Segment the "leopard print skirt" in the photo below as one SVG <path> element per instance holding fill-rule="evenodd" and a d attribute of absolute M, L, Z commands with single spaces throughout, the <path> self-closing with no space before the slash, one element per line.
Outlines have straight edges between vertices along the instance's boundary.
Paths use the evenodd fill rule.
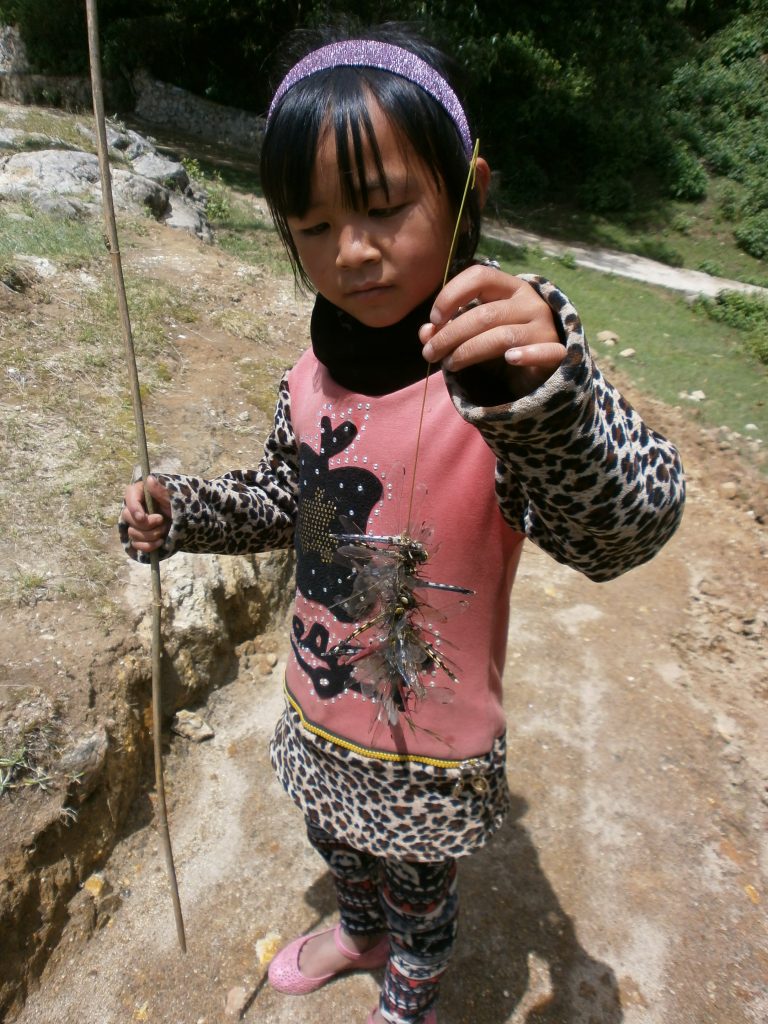
<path fill-rule="evenodd" d="M 289 704 L 278 722 L 270 746 L 271 761 L 281 783 L 308 820 L 355 848 L 372 854 L 426 862 L 468 855 L 486 844 L 502 822 L 510 803 L 505 771 L 506 745 L 504 736 L 498 738 L 489 754 L 447 769 L 414 762 L 393 762 L 366 757 L 341 747 L 304 729 L 296 711 Z"/>

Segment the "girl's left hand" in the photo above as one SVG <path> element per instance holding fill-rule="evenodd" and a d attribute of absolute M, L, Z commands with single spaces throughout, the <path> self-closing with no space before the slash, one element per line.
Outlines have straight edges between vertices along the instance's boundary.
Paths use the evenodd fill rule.
<path fill-rule="evenodd" d="M 503 359 L 509 371 L 507 375 L 517 397 L 528 394 L 550 377 L 564 359 L 565 349 L 559 338 L 549 306 L 526 281 L 492 267 L 478 265 L 467 269 L 448 282 L 435 299 L 429 323 L 421 327 L 419 332 L 425 358 L 431 363 L 441 362 L 445 369 L 456 372 L 474 364 Z"/>

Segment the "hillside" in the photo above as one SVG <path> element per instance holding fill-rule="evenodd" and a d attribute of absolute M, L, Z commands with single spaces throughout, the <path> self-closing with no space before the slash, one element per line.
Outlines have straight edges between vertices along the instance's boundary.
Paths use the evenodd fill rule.
<path fill-rule="evenodd" d="M 265 745 L 281 702 L 280 666 L 285 650 L 281 600 L 291 590 L 282 564 L 211 568 L 203 557 L 164 568 L 168 603 L 187 613 L 198 576 L 215 596 L 218 676 L 208 660 L 196 677 L 182 641 L 183 614 L 170 621 L 171 701 L 199 707 L 216 734 L 206 745 L 170 738 L 168 765 L 171 819 L 190 946 L 186 960 L 179 955 L 153 824 L 152 786 L 146 775 L 147 695 L 146 574 L 125 562 L 114 532 L 121 488 L 132 468 L 131 430 L 115 334 L 108 325 L 108 266 L 96 240 L 31 268 L 0 292 L 3 437 L 0 662 L 0 725 L 28 722 L 27 735 L 55 739 L 46 751 L 51 782 L 20 787 L 0 795 L 3 868 L 0 974 L 5 1016 L 22 1024 L 212 1021 L 229 1018 L 280 1024 L 296 1020 L 297 1006 L 261 984 L 270 945 L 331 915 L 329 881 L 304 844 L 299 819 L 270 774 Z M 462 867 L 466 897 L 461 944 L 440 1011 L 445 1024 L 499 1024 L 503 1021 L 759 1024 L 768 1012 L 762 978 L 768 955 L 765 933 L 766 694 L 767 484 L 695 420 L 641 392 L 613 368 L 632 401 L 653 425 L 676 439 L 687 467 L 691 497 L 682 529 L 657 560 L 608 585 L 591 584 L 531 549 L 524 556 L 510 631 L 506 695 L 516 813 L 494 846 Z M 210 475 L 252 460 L 268 427 L 275 381 L 305 344 L 308 303 L 299 301 L 254 193 L 243 187 L 229 197 L 249 210 L 246 258 L 130 211 L 121 216 L 122 248 L 139 329 L 152 460 Z M 352 975 L 302 1002 L 303 1021 L 364 1020 L 376 995 L 372 978 Z M 613 327 L 585 310 L 588 336 Z M 2 210 L 42 223 L 29 206 L 10 210 Z"/>

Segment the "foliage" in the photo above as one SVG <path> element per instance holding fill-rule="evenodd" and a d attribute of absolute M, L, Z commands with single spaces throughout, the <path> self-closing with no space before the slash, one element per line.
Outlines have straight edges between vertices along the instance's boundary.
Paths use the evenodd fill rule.
<path fill-rule="evenodd" d="M 231 200 L 230 193 L 223 181 L 221 173 L 216 169 L 207 174 L 203 171 L 199 161 L 194 158 L 185 158 L 182 162 L 189 178 L 203 187 L 206 195 L 205 209 L 208 220 L 214 224 L 229 220 L 231 215 Z"/>
<path fill-rule="evenodd" d="M 535 197 L 578 190 L 583 202 L 598 209 L 629 208 L 636 200 L 635 178 L 649 163 L 666 167 L 671 141 L 667 140 L 658 81 L 666 79 L 669 58 L 684 37 L 666 0 L 625 0 L 620 6 L 585 0 L 574 17 L 573 3 L 555 0 L 544 6 L 533 0 L 478 5 L 474 0 L 390 0 L 386 3 L 358 0 L 355 21 L 364 25 L 390 19 L 413 22 L 453 54 L 465 78 L 465 91 L 487 156 L 502 173 L 504 189 L 518 196 Z M 212 0 L 100 0 L 104 70 L 113 77 L 143 65 L 159 77 L 217 101 L 258 111 L 265 109 L 278 75 L 276 46 L 293 30 L 343 20 L 349 24 L 348 3 L 337 0 L 276 3 Z M 57 73 L 87 71 L 87 57 L 82 0 L 0 0 L 0 16 L 18 22 L 35 67 Z"/>
<path fill-rule="evenodd" d="M 743 334 L 743 345 L 763 363 L 768 365 L 768 300 L 761 295 L 731 291 L 723 291 L 714 300 L 702 298 L 695 304 L 712 319 L 736 329 Z"/>
<path fill-rule="evenodd" d="M 744 185 L 746 196 L 734 212 L 738 220 L 751 219 L 740 231 L 741 244 L 753 255 L 763 250 L 762 215 L 768 199 L 760 190 L 768 151 L 768 88 L 764 62 L 768 44 L 768 0 L 625 0 L 619 5 L 586 0 L 577 6 L 568 0 L 520 0 L 511 6 L 496 0 L 480 5 L 474 0 L 358 0 L 350 17 L 348 0 L 289 0 L 280 4 L 257 0 L 100 0 L 103 58 L 108 76 L 127 75 L 139 65 L 161 78 L 223 103 L 263 112 L 282 69 L 280 56 L 290 32 L 339 22 L 353 28 L 387 20 L 410 21 L 454 56 L 486 156 L 500 175 L 502 198 L 526 205 L 554 200 L 599 213 L 637 213 L 660 195 L 695 202 L 706 196 L 709 174 L 730 177 Z M 57 73 L 87 71 L 87 53 L 82 0 L 0 0 L 0 19 L 18 22 L 35 67 Z"/>
<path fill-rule="evenodd" d="M 742 186 L 738 200 L 734 191 L 723 208 L 724 215 L 736 222 L 735 237 L 745 251 L 759 260 L 768 257 L 768 180 L 764 171 L 768 158 L 768 76 L 765 69 L 768 52 L 768 4 L 763 0 L 750 3 L 724 5 L 735 15 L 725 24 L 720 9 L 716 18 L 722 27 L 707 38 L 689 60 L 678 66 L 665 93 L 665 101 L 672 130 L 687 143 L 690 153 L 695 153 L 711 174 L 728 178 Z M 705 8 L 714 16 L 712 4 L 692 4 L 702 17 Z"/>
<path fill-rule="evenodd" d="M 759 212 L 746 217 L 739 223 L 734 232 L 737 241 L 746 252 L 758 259 L 768 258 L 768 206 Z"/>

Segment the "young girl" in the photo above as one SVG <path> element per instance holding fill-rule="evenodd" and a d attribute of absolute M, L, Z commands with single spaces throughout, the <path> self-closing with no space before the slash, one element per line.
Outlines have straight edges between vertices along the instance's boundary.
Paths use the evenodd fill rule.
<path fill-rule="evenodd" d="M 276 774 L 305 815 L 308 835 L 335 878 L 341 924 L 287 945 L 269 965 L 272 986 L 288 994 L 308 993 L 345 970 L 385 966 L 383 988 L 368 1024 L 436 1023 L 436 995 L 457 931 L 456 859 L 482 847 L 503 819 L 507 798 L 501 680 L 507 635 L 509 595 L 524 537 L 595 580 L 607 580 L 650 558 L 676 529 L 684 502 L 681 469 L 674 447 L 649 429 L 595 368 L 576 311 L 558 290 L 541 278 L 520 279 L 473 259 L 490 171 L 480 158 L 465 211 L 459 211 L 472 153 L 472 135 L 439 53 L 425 44 L 392 31 L 325 45 L 291 69 L 274 96 L 263 145 L 261 185 L 299 278 L 318 294 L 311 320 L 311 346 L 282 381 L 273 429 L 257 467 L 214 480 L 159 474 L 147 481 L 159 512 L 147 515 L 140 483 L 127 489 L 120 530 L 132 556 L 146 561 L 151 550 L 242 553 L 296 545 L 297 589 L 285 686 L 286 706 L 270 747 Z M 458 239 L 448 284 L 441 285 L 458 217 Z M 433 606 L 466 604 L 461 615 L 439 614 Z M 442 365 L 425 383 L 428 362 Z"/>

